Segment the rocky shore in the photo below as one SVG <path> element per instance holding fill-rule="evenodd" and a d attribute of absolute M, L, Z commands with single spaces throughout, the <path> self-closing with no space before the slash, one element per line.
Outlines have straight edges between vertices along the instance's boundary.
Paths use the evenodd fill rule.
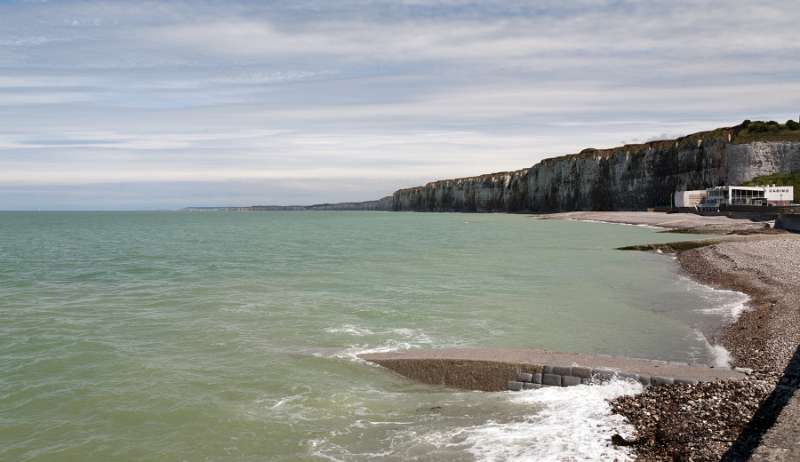
<path fill-rule="evenodd" d="M 615 439 L 615 443 L 635 446 L 639 460 L 748 460 L 800 460 L 800 443 L 798 439 L 800 420 L 800 397 L 793 395 L 800 381 L 797 347 L 800 343 L 800 235 L 769 236 L 754 235 L 681 252 L 677 256 L 683 269 L 697 280 L 714 287 L 741 291 L 751 296 L 749 307 L 736 321 L 722 329 L 713 340 L 729 349 L 736 366 L 754 370 L 745 381 L 651 387 L 639 395 L 622 397 L 611 403 L 615 412 L 625 416 L 637 428 L 637 437 L 632 440 Z"/>

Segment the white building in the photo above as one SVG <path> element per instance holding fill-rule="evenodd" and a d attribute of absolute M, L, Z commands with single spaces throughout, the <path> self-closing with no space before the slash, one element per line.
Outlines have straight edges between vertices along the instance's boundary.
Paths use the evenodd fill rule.
<path fill-rule="evenodd" d="M 777 206 L 783 206 L 790 205 L 794 198 L 792 186 L 780 186 L 773 185 L 769 186 L 717 186 L 706 190 L 707 195 L 706 199 L 702 202 L 702 207 L 718 207 L 721 205 L 737 205 L 760 206 L 770 205 Z"/>
<path fill-rule="evenodd" d="M 673 206 L 677 208 L 694 208 L 705 201 L 707 194 L 707 190 L 689 190 L 687 191 L 677 191 L 674 193 Z"/>
<path fill-rule="evenodd" d="M 794 193 L 793 186 L 779 186 L 774 185 L 765 187 L 765 193 L 767 200 L 770 205 L 787 206 L 791 204 L 794 200 Z"/>

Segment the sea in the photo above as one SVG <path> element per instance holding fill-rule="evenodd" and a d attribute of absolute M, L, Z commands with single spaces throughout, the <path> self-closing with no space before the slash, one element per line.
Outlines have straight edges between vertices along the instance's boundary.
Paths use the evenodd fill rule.
<path fill-rule="evenodd" d="M 462 391 L 417 383 L 359 359 L 358 354 L 423 348 L 474 347 L 539 348 L 726 365 L 726 350 L 713 343 L 713 328 L 733 319 L 747 300 L 742 294 L 708 288 L 684 277 L 671 255 L 614 250 L 618 246 L 698 238 L 693 235 L 660 233 L 655 228 L 538 219 L 525 214 L 313 212 L 0 212 L 0 461 L 561 461 L 630 459 L 628 449 L 609 446 L 610 435 L 634 431 L 621 416 L 611 414 L 608 399 L 641 391 L 639 385 L 626 382 L 501 393 Z"/>

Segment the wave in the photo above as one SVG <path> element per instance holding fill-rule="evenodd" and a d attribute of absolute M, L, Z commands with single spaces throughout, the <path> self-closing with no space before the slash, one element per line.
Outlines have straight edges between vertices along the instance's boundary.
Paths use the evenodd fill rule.
<path fill-rule="evenodd" d="M 719 289 L 700 283 L 687 277 L 681 276 L 682 282 L 686 284 L 687 290 L 699 296 L 703 301 L 703 306 L 695 311 L 705 316 L 719 319 L 722 325 L 729 325 L 736 321 L 743 312 L 747 310 L 750 298 L 747 294 L 733 290 Z M 710 343 L 707 337 L 698 329 L 693 329 L 695 335 L 699 341 L 703 343 L 711 357 L 711 361 L 714 367 L 730 367 L 732 360 L 730 352 L 723 345 Z"/>
<path fill-rule="evenodd" d="M 705 314 L 720 316 L 725 322 L 730 323 L 735 322 L 738 318 L 747 308 L 750 298 L 747 294 L 733 290 L 719 289 L 700 283 L 687 277 L 680 277 L 687 285 L 687 290 L 698 294 L 704 301 L 704 307 L 699 309 L 698 311 Z"/>
<path fill-rule="evenodd" d="M 723 346 L 719 344 L 714 344 L 710 343 L 705 335 L 699 329 L 694 329 L 693 331 L 698 341 L 700 341 L 705 347 L 711 357 L 711 365 L 720 368 L 731 368 L 732 356 L 728 350 Z"/>
<path fill-rule="evenodd" d="M 385 421 L 378 415 L 374 421 L 363 421 L 346 429 L 333 430 L 327 437 L 319 437 L 309 441 L 311 455 L 330 460 L 368 461 L 379 455 L 386 460 L 427 460 L 432 461 L 475 460 L 484 462 L 633 460 L 633 455 L 629 448 L 615 447 L 610 443 L 611 436 L 617 433 L 629 438 L 633 436 L 635 430 L 623 416 L 612 413 L 609 401 L 617 397 L 641 392 L 642 386 L 637 382 L 615 380 L 604 385 L 580 385 L 572 387 L 551 387 L 522 392 L 491 393 L 482 395 L 482 404 L 465 405 L 460 416 L 444 416 L 443 420 Z M 463 421 L 475 419 L 474 412 L 487 412 L 498 407 L 504 416 L 471 423 Z M 458 401 L 475 399 L 476 395 L 464 394 Z M 376 434 L 375 427 L 389 427 Z M 341 436 L 347 436 L 347 443 L 340 440 Z"/>
<path fill-rule="evenodd" d="M 655 230 L 662 231 L 670 228 L 653 225 L 638 223 L 631 223 L 608 221 L 592 219 L 588 219 L 570 218 L 566 220 L 568 221 L 585 222 L 590 223 L 611 224 L 616 225 L 637 227 Z"/>
<path fill-rule="evenodd" d="M 374 353 L 383 353 L 418 348 L 431 345 L 435 342 L 430 336 L 418 329 L 406 328 L 395 328 L 378 331 L 374 331 L 367 328 L 347 324 L 336 327 L 325 328 L 326 333 L 343 334 L 358 337 L 366 337 L 371 336 L 389 338 L 382 341 L 378 344 L 364 343 L 353 344 L 344 349 L 329 353 L 315 352 L 314 356 L 330 357 L 351 360 L 362 363 L 367 363 L 360 359 L 358 355 Z"/>
<path fill-rule="evenodd" d="M 361 336 L 374 335 L 374 332 L 368 329 L 355 326 L 347 324 L 337 327 L 326 328 L 325 332 L 329 333 L 338 334 L 347 334 L 355 336 Z"/>
<path fill-rule="evenodd" d="M 630 438 L 635 430 L 622 416 L 612 413 L 608 400 L 624 395 L 640 393 L 643 387 L 638 383 L 618 380 L 602 385 L 583 385 L 562 388 L 552 387 L 520 393 L 510 393 L 510 399 L 517 404 L 540 408 L 538 412 L 528 417 L 525 421 L 505 424 L 492 422 L 459 430 L 450 435 L 446 435 L 445 440 L 458 435 L 470 446 L 466 449 L 479 460 L 488 462 L 501 461 L 524 461 L 633 460 L 632 453 L 626 448 L 613 447 L 610 443 L 611 436 L 616 433 Z"/>

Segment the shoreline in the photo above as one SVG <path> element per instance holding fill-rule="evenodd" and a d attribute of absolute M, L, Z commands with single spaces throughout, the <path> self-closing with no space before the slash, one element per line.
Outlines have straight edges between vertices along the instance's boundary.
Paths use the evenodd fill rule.
<path fill-rule="evenodd" d="M 720 326 L 719 333 L 708 338 L 711 343 L 723 346 L 731 354 L 731 366 L 752 369 L 753 373 L 744 381 L 651 387 L 640 394 L 618 398 L 612 402 L 613 412 L 624 416 L 636 429 L 637 437 L 630 441 L 616 437 L 615 444 L 634 447 L 638 460 L 746 460 L 799 460 L 800 446 L 796 436 L 800 430 L 800 396 L 792 396 L 800 383 L 800 313 L 797 306 L 800 294 L 800 236 L 788 234 L 757 233 L 750 235 L 713 239 L 694 247 L 673 249 L 682 272 L 695 282 L 719 290 L 733 290 L 749 296 L 745 309 L 730 323 Z M 579 212 L 548 218 L 665 227 L 664 215 L 648 212 Z M 735 234 L 741 224 L 748 231 L 764 227 L 745 223 L 720 224 L 706 218 L 698 216 L 688 222 L 680 221 L 679 233 L 691 230 L 716 234 Z M 645 246 L 634 250 L 662 250 Z"/>
<path fill-rule="evenodd" d="M 721 216 L 703 216 L 690 213 L 676 213 L 629 211 L 614 211 L 610 212 L 596 211 L 576 211 L 545 214 L 533 214 L 532 217 L 543 220 L 563 220 L 614 224 L 655 228 L 660 229 L 664 232 L 683 233 L 711 234 L 757 233 L 762 232 L 771 233 L 769 225 L 764 222 L 756 222 L 746 219 Z"/>

